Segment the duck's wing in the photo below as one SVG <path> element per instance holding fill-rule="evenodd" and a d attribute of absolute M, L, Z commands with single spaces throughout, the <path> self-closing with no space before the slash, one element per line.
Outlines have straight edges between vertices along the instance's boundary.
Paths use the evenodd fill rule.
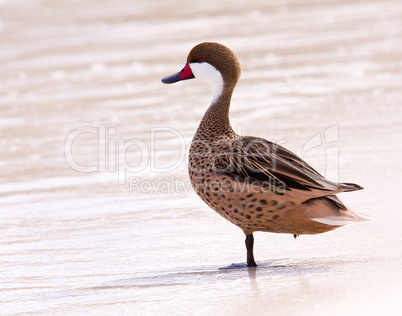
<path fill-rule="evenodd" d="M 309 192 L 313 193 L 308 195 L 319 196 L 330 195 L 336 193 L 363 189 L 359 185 L 348 183 L 337 183 L 330 181 L 325 178 L 309 165 L 296 155 L 283 147 L 279 145 L 257 137 L 241 137 L 232 143 L 230 149 L 217 155 L 213 162 L 216 171 L 220 174 L 224 173 L 233 177 L 238 181 L 245 182 L 256 182 L 265 187 L 269 187 L 271 191 L 280 194 L 294 190 Z"/>

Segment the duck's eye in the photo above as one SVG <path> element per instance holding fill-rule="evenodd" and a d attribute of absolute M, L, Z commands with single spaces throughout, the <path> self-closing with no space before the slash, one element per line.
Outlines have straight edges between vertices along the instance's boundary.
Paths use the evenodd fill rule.
<path fill-rule="evenodd" d="M 204 61 L 203 57 L 198 57 L 197 60 L 197 62 L 203 62 Z"/>

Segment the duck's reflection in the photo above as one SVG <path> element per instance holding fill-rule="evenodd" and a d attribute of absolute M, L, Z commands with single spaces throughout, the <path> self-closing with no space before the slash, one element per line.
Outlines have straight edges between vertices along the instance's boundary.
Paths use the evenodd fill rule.
<path fill-rule="evenodd" d="M 259 294 L 259 290 L 257 280 L 257 276 L 256 278 L 257 272 L 258 267 L 252 267 L 248 268 L 248 274 L 250 281 L 251 290 L 257 294 L 257 295 Z"/>

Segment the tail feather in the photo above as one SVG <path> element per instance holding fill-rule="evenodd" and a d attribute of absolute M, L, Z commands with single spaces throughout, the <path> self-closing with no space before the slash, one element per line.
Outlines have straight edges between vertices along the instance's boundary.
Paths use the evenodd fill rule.
<path fill-rule="evenodd" d="M 356 222 L 367 221 L 371 220 L 368 216 L 361 214 L 356 213 L 350 210 L 347 211 L 347 216 L 343 215 L 326 217 L 314 218 L 310 218 L 313 220 L 320 223 L 332 226 L 342 226 L 348 224 L 352 222 Z"/>
<path fill-rule="evenodd" d="M 306 209 L 304 215 L 317 222 L 328 225 L 333 226 L 342 226 L 349 223 L 353 222 L 357 222 L 371 220 L 368 216 L 361 214 L 357 213 L 346 207 L 338 197 L 334 195 L 329 196 L 324 197 L 311 199 L 303 203 L 306 205 Z"/>

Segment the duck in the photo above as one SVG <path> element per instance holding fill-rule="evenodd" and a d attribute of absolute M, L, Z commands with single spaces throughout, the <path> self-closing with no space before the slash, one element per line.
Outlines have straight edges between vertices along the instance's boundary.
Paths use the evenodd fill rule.
<path fill-rule="evenodd" d="M 253 250 L 254 244 L 253 233 L 257 231 L 290 234 L 295 238 L 304 234 L 319 234 L 333 230 L 351 222 L 358 222 L 368 220 L 365 215 L 352 211 L 337 197 L 339 193 L 361 190 L 362 186 L 352 183 L 336 183 L 325 178 L 297 155 L 278 144 L 259 137 L 237 135 L 232 128 L 229 119 L 229 111 L 233 92 L 241 74 L 241 65 L 234 52 L 222 44 L 214 42 L 203 42 L 192 48 L 188 55 L 184 67 L 178 72 L 163 78 L 162 83 L 169 84 L 196 78 L 208 82 L 212 88 L 212 100 L 203 117 L 192 141 L 189 152 L 188 172 L 193 189 L 206 204 L 224 218 L 240 228 L 245 233 L 245 244 L 247 252 L 247 267 L 256 267 Z"/>

